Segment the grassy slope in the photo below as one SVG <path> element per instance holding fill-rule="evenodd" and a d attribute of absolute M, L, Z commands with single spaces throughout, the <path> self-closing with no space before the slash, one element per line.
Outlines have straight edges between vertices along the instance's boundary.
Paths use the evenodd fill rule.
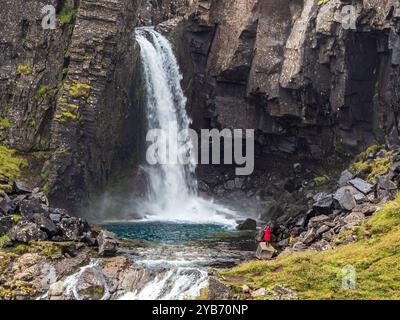
<path fill-rule="evenodd" d="M 241 294 L 241 286 L 245 284 L 269 288 L 279 284 L 285 285 L 296 291 L 301 299 L 400 299 L 400 193 L 396 199 L 388 203 L 378 212 L 361 226 L 354 229 L 350 232 L 356 234 L 358 241 L 322 252 L 311 251 L 299 253 L 292 253 L 272 261 L 252 261 L 229 270 L 225 270 L 220 274 L 228 279 L 226 283 L 230 284 L 235 292 Z M 347 265 L 351 265 L 356 269 L 357 283 L 356 289 L 342 289 L 342 268 Z M 240 279 L 234 282 L 230 279 Z"/>

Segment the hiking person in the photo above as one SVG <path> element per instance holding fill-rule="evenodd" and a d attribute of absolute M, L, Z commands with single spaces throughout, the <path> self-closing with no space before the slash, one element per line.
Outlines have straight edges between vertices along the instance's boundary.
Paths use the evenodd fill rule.
<path fill-rule="evenodd" d="M 296 231 L 292 231 L 290 235 L 290 237 L 288 243 L 290 245 L 294 244 L 297 240 L 297 235 Z"/>
<path fill-rule="evenodd" d="M 271 240 L 271 231 L 272 231 L 270 226 L 268 225 L 266 225 L 263 230 L 264 232 L 264 241 L 265 241 L 267 245 L 269 245 Z"/>

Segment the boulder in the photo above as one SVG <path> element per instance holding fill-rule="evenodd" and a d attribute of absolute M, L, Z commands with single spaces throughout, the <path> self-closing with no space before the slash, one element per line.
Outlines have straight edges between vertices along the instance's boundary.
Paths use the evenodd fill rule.
<path fill-rule="evenodd" d="M 15 206 L 11 200 L 7 197 L 0 200 L 0 216 L 3 215 L 7 215 L 12 214 L 15 210 Z"/>
<path fill-rule="evenodd" d="M 80 218 L 72 217 L 63 217 L 61 221 L 58 226 L 61 230 L 62 236 L 66 239 L 64 240 L 77 241 L 81 241 L 83 238 L 84 232 L 88 231 L 89 227 L 87 223 L 81 219 Z"/>
<path fill-rule="evenodd" d="M 338 181 L 338 186 L 341 187 L 342 187 L 348 184 L 348 182 L 354 178 L 354 174 L 349 171 L 350 170 L 346 170 L 342 172 L 340 177 Z"/>
<path fill-rule="evenodd" d="M 309 220 L 308 227 L 311 228 L 316 228 L 320 226 L 326 222 L 330 220 L 330 217 L 326 215 L 320 215 L 315 217 L 314 217 Z"/>
<path fill-rule="evenodd" d="M 49 237 L 51 237 L 57 234 L 59 230 L 52 220 L 49 218 L 41 214 L 35 214 L 33 217 L 34 221 L 39 227 L 42 231 L 46 232 Z"/>
<path fill-rule="evenodd" d="M 19 207 L 20 212 L 23 217 L 24 218 L 28 220 L 33 221 L 33 216 L 36 214 L 41 214 L 47 216 L 48 216 L 49 210 L 49 209 L 46 205 L 42 204 L 40 200 L 38 199 L 25 199 L 20 202 Z"/>
<path fill-rule="evenodd" d="M 354 212 L 351 213 L 343 218 L 342 219 L 343 223 L 344 222 L 346 229 L 352 228 L 352 227 L 361 225 L 362 223 L 365 219 L 365 217 L 363 213 L 354 211 Z"/>
<path fill-rule="evenodd" d="M 8 235 L 12 241 L 14 241 L 28 244 L 30 241 L 35 240 L 33 241 L 42 240 L 47 240 L 48 238 L 47 234 L 39 228 L 39 226 L 32 222 L 30 222 L 25 220 L 19 222 L 9 231 Z"/>
<path fill-rule="evenodd" d="M 313 208 L 317 213 L 322 214 L 331 214 L 333 209 L 333 195 L 325 193 L 319 193 L 314 197 L 315 203 L 313 204 Z"/>
<path fill-rule="evenodd" d="M 261 260 L 268 260 L 272 259 L 272 258 L 276 252 L 276 250 L 272 245 L 268 245 L 268 244 L 264 242 L 260 242 L 257 248 L 256 255 L 257 258 Z"/>
<path fill-rule="evenodd" d="M 351 180 L 350 179 L 349 183 L 365 195 L 370 193 L 373 189 L 373 185 L 367 182 L 360 178 L 356 178 Z"/>
<path fill-rule="evenodd" d="M 119 246 L 119 242 L 114 234 L 108 231 L 102 230 L 98 236 L 97 237 L 97 242 L 99 247 L 98 250 L 100 256 L 114 256 L 117 251 Z"/>
<path fill-rule="evenodd" d="M 95 268 L 88 268 L 83 271 L 79 278 L 76 285 L 76 289 L 77 297 L 81 300 L 100 300 L 104 298 L 108 294 L 106 281 L 104 275 L 100 271 Z"/>
<path fill-rule="evenodd" d="M 210 276 L 212 277 L 209 277 L 208 291 L 207 298 L 210 300 L 228 300 L 230 296 L 230 288 L 216 279 L 214 276 Z"/>
<path fill-rule="evenodd" d="M 330 231 L 330 227 L 326 225 L 323 225 L 317 229 L 316 234 L 318 236 L 328 231 L 329 229 Z"/>
<path fill-rule="evenodd" d="M 318 237 L 316 232 L 315 228 L 310 228 L 305 234 L 302 238 L 302 242 L 307 245 L 308 245 L 314 241 Z"/>
<path fill-rule="evenodd" d="M 257 224 L 255 220 L 249 218 L 239 224 L 236 228 L 239 230 L 256 230 L 256 226 Z"/>
<path fill-rule="evenodd" d="M 379 189 L 382 189 L 388 191 L 393 191 L 397 190 L 397 185 L 393 182 L 386 176 L 379 176 L 378 179 L 378 185 Z"/>
<path fill-rule="evenodd" d="M 12 228 L 14 224 L 14 220 L 12 216 L 7 216 L 1 217 L 0 215 L 0 236 L 1 236 L 8 233 L 8 231 Z"/>
<path fill-rule="evenodd" d="M 345 210 L 350 211 L 357 205 L 356 201 L 350 189 L 350 187 L 343 187 L 339 189 L 338 189 L 334 195 L 334 199 L 336 200 L 339 205 L 340 208 Z"/>
<path fill-rule="evenodd" d="M 24 182 L 20 181 L 16 181 L 14 182 L 13 183 L 13 193 L 16 194 L 28 194 L 32 193 L 32 191 Z"/>

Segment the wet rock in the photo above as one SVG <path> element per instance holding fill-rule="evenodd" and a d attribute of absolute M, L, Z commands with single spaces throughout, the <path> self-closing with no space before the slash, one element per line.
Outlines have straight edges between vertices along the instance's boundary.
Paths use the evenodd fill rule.
<path fill-rule="evenodd" d="M 28 194 L 32 193 L 32 191 L 24 182 L 20 181 L 15 181 L 13 184 L 13 193 L 16 194 Z"/>
<path fill-rule="evenodd" d="M 81 274 L 78 281 L 77 280 L 76 289 L 77 293 L 80 300 L 100 300 L 107 295 L 107 287 L 105 278 L 103 274 L 98 270 L 94 268 L 88 268 Z"/>
<path fill-rule="evenodd" d="M 346 170 L 342 172 L 340 177 L 338 181 L 338 186 L 341 187 L 342 187 L 348 184 L 348 182 L 354 178 L 354 174 L 349 171 L 350 170 Z"/>
<path fill-rule="evenodd" d="M 255 220 L 249 218 L 239 224 L 236 228 L 239 230 L 256 230 L 257 224 Z"/>
<path fill-rule="evenodd" d="M 373 185 L 367 182 L 360 178 L 356 178 L 351 180 L 350 179 L 349 183 L 365 195 L 370 193 L 373 189 Z"/>
<path fill-rule="evenodd" d="M 98 247 L 99 245 L 98 251 L 100 256 L 114 256 L 117 251 L 119 246 L 119 242 L 114 234 L 108 231 L 102 230 L 98 236 L 97 239 Z"/>
<path fill-rule="evenodd" d="M 336 191 L 334 195 L 334 199 L 338 202 L 340 208 L 345 210 L 350 211 L 357 205 L 356 201 L 349 187 L 343 187 Z"/>

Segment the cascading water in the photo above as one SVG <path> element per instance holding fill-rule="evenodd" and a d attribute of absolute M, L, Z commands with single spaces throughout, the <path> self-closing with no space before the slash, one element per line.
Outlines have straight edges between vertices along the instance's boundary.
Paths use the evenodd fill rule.
<path fill-rule="evenodd" d="M 167 39 L 152 28 L 146 27 L 136 29 L 136 39 L 141 49 L 141 59 L 146 90 L 147 110 L 146 110 L 148 129 L 161 129 L 166 135 L 158 141 L 163 146 L 169 155 L 173 150 L 173 145 L 167 144 L 168 141 L 177 141 L 176 152 L 178 159 L 184 158 L 188 159 L 187 164 L 176 163 L 172 164 L 161 164 L 143 167 L 149 177 L 150 191 L 147 199 L 141 206 L 140 210 L 150 215 L 149 219 L 166 220 L 176 220 L 192 222 L 212 222 L 232 225 L 234 212 L 224 207 L 200 198 L 197 193 L 197 183 L 195 175 L 196 164 L 194 158 L 194 151 L 188 131 L 191 121 L 186 111 L 186 98 L 181 87 L 182 76 L 176 59 L 171 46 Z M 166 163 L 161 151 L 156 149 L 155 156 L 159 163 Z"/>

